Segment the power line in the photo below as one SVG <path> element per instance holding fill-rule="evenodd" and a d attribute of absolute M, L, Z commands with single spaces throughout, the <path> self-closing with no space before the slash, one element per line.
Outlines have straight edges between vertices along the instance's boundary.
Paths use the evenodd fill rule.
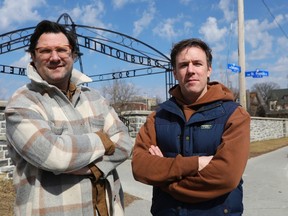
<path fill-rule="evenodd" d="M 270 14 L 281 31 L 288 40 L 288 36 L 280 24 L 278 23 L 276 18 L 273 14 L 268 6 L 265 2 L 264 0 L 262 0 L 262 1 L 264 5 L 267 9 Z"/>

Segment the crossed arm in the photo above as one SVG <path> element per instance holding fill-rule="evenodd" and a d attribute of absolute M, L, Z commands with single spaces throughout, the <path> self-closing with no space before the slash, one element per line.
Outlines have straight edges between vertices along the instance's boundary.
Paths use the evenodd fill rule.
<path fill-rule="evenodd" d="M 211 160 L 212 160 L 213 156 L 202 156 L 198 157 L 198 171 L 200 171 L 208 165 Z M 149 152 L 151 155 L 155 155 L 160 157 L 164 157 L 161 151 L 158 146 L 155 146 L 153 145 L 149 148 Z"/>

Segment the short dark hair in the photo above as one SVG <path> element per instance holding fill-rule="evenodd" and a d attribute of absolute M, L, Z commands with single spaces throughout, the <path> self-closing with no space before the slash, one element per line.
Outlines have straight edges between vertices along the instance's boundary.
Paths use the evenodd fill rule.
<path fill-rule="evenodd" d="M 73 32 L 65 28 L 65 26 L 56 22 L 53 22 L 48 20 L 44 20 L 37 24 L 37 25 L 33 33 L 30 38 L 30 42 L 29 47 L 27 51 L 32 54 L 35 54 L 35 49 L 37 45 L 39 39 L 42 34 L 47 33 L 62 33 L 66 36 L 68 40 L 70 45 L 71 45 L 72 53 L 75 53 L 76 51 L 76 44 L 77 46 L 76 36 Z"/>
<path fill-rule="evenodd" d="M 193 47 L 198 47 L 202 49 L 205 53 L 206 54 L 207 62 L 208 66 L 211 67 L 212 65 L 212 51 L 210 47 L 203 41 L 197 38 L 189 38 L 191 39 L 186 39 L 179 42 L 175 44 L 172 48 L 170 56 L 171 60 L 171 64 L 174 69 L 176 66 L 176 58 L 178 54 L 186 48 Z"/>

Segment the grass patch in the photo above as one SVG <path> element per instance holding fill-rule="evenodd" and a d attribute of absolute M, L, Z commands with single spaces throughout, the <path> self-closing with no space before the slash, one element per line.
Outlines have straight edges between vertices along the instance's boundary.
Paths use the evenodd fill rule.
<path fill-rule="evenodd" d="M 284 138 L 276 139 L 262 141 L 252 142 L 250 145 L 250 157 L 253 157 L 261 155 L 278 149 L 283 147 L 288 146 L 288 137 Z"/>
<path fill-rule="evenodd" d="M 11 179 L 9 180 L 3 178 L 5 177 L 1 175 L 0 178 L 0 215 L 11 216 L 13 215 L 13 208 L 15 197 L 14 189 L 12 184 L 12 180 Z"/>

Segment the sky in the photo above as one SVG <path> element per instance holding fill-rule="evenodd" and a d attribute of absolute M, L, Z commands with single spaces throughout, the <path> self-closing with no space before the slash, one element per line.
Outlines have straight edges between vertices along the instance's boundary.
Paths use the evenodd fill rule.
<path fill-rule="evenodd" d="M 239 73 L 228 70 L 228 64 L 239 65 L 238 60 L 238 0 L 232 0 L 109 0 L 22 0 L 20 5 L 18 1 L 0 0 L 0 44 L 7 42 L 7 36 L 2 36 L 10 32 L 29 27 L 34 27 L 43 19 L 57 21 L 62 14 L 68 14 L 76 25 L 79 34 L 95 39 L 100 38 L 103 43 L 108 39 L 116 41 L 121 41 L 128 46 L 130 42 L 116 34 L 108 33 L 107 30 L 122 34 L 134 39 L 140 43 L 133 42 L 133 47 L 154 56 L 157 49 L 158 58 L 164 59 L 169 56 L 172 45 L 183 39 L 195 37 L 203 40 L 208 43 L 212 50 L 213 58 L 213 69 L 211 80 L 220 82 L 232 88 L 239 89 Z M 288 88 L 288 5 L 287 0 L 244 0 L 245 38 L 245 63 L 246 71 L 268 71 L 269 75 L 261 78 L 245 77 L 245 88 L 250 90 L 254 83 L 273 82 L 279 84 L 280 88 Z M 106 74 L 114 72 L 127 71 L 144 67 L 119 60 L 92 50 L 79 47 L 82 54 L 81 59 L 74 63 L 75 68 L 81 70 L 86 74 L 93 77 L 96 81 L 88 85 L 97 89 L 101 89 L 103 85 L 111 85 L 112 81 L 105 81 L 97 82 L 100 74 Z M 144 76 L 126 77 L 127 73 L 123 72 L 124 81 L 135 86 L 140 96 L 151 97 L 159 97 L 165 100 L 166 94 L 166 84 L 165 73 L 155 73 L 148 70 L 143 70 L 143 75 L 150 75 Z M 13 75 L 0 73 L 0 99 L 8 99 L 15 90 L 29 81 L 26 76 Z M 7 65 L 27 68 L 30 58 L 23 48 L 9 53 L 0 54 L 0 65 Z M 149 50 L 146 45 L 153 48 Z M 83 38 L 78 40 L 83 43 Z"/>

